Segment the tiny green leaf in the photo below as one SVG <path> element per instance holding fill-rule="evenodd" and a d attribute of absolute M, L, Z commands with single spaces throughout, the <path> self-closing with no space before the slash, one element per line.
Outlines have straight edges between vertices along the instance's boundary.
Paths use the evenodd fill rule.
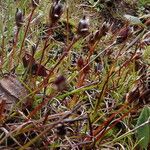
<path fill-rule="evenodd" d="M 146 149 L 147 149 L 147 147 L 150 142 L 150 128 L 149 124 L 145 124 L 145 125 L 137 129 L 137 136 L 138 140 L 141 140 L 139 144 L 140 144 L 141 148 Z M 137 126 L 139 126 L 148 120 L 150 116 L 150 108 L 146 106 L 147 107 L 144 107 L 139 117 L 137 122 Z"/>

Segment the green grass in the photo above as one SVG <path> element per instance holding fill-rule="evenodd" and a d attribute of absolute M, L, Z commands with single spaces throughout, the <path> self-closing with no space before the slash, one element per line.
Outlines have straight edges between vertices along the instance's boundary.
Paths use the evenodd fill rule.
<path fill-rule="evenodd" d="M 122 12 L 130 12 L 135 8 L 136 13 L 139 17 L 145 13 L 141 11 L 141 6 L 130 4 L 128 9 L 125 2 L 129 3 L 129 1 L 123 1 L 121 8 L 116 8 L 118 3 L 114 3 L 113 8 L 109 7 L 104 2 L 102 9 L 96 9 L 84 1 L 66 1 L 65 6 L 68 5 L 68 11 L 66 6 L 62 15 L 55 23 L 50 19 L 49 12 L 52 2 L 48 0 L 40 1 L 39 6 L 34 9 L 31 4 L 31 1 L 24 0 L 18 1 L 9 0 L 0 2 L 1 17 L 0 28 L 0 41 L 1 45 L 0 54 L 0 72 L 1 70 L 0 91 L 1 98 L 0 105 L 0 122 L 1 126 L 0 131 L 0 149 L 9 149 L 13 148 L 21 150 L 29 148 L 46 149 L 85 149 L 121 149 L 134 150 L 142 148 L 140 141 L 136 136 L 136 132 L 139 127 L 136 125 L 139 120 L 140 112 L 144 110 L 145 106 L 149 107 L 148 94 L 149 90 L 146 86 L 149 78 L 149 45 L 142 42 L 148 33 L 148 29 L 137 25 L 129 25 L 122 17 L 118 19 L 118 14 L 123 15 Z M 23 25 L 18 31 L 18 35 L 15 35 L 14 29 L 16 30 L 15 16 L 17 7 L 25 12 L 24 21 Z M 88 33 L 77 32 L 79 20 L 85 15 L 90 18 L 90 23 Z M 15 74 L 15 82 L 8 81 L 9 86 L 2 85 L 2 79 L 6 78 L 6 74 Z M 22 84 L 21 86 L 28 90 L 25 97 L 17 97 L 14 93 L 25 92 L 17 88 L 18 82 Z M 51 31 L 48 38 L 43 40 L 41 37 L 46 23 Z M 122 37 L 122 28 L 128 35 L 123 34 L 124 40 L 114 45 L 114 43 L 120 34 Z M 7 103 L 8 97 L 4 95 L 9 95 L 9 100 L 15 99 L 10 108 Z M 25 63 L 23 61 L 27 56 L 28 53 L 29 60 Z M 127 27 L 135 27 L 128 33 Z M 104 21 L 108 21 L 109 25 L 103 25 Z M 61 22 L 66 23 L 66 26 L 60 26 Z M 32 47 L 37 45 L 36 49 L 34 52 Z M 109 10 L 108 16 L 104 15 Z M 146 2 L 142 3 L 145 8 Z M 73 38 L 69 37 L 71 32 Z M 119 9 L 124 9 L 121 13 Z M 64 129 L 67 133 L 63 134 Z M 68 27 L 71 23 L 71 28 Z"/>

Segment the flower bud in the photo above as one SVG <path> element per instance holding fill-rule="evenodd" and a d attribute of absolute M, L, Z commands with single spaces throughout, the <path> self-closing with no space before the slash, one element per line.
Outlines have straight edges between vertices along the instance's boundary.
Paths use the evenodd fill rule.
<path fill-rule="evenodd" d="M 89 22 L 89 18 L 88 18 L 85 16 L 83 16 L 82 20 L 81 18 L 78 25 L 78 29 L 77 30 L 78 34 L 83 35 L 83 36 L 89 33 L 89 24 L 90 26 Z"/>
<path fill-rule="evenodd" d="M 32 7 L 35 8 L 39 5 L 39 0 L 32 0 Z"/>
<path fill-rule="evenodd" d="M 24 21 L 24 14 L 21 10 L 17 8 L 17 10 L 15 16 L 16 26 L 19 28 L 23 25 Z"/>
<path fill-rule="evenodd" d="M 52 5 L 49 13 L 49 17 L 51 21 L 51 23 L 56 23 L 60 18 L 63 13 L 63 7 L 64 7 L 62 3 L 61 4 L 60 0 L 55 0 Z"/>

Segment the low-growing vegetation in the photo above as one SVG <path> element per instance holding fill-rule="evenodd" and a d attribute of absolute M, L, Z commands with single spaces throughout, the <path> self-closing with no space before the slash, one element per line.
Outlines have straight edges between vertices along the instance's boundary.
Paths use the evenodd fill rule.
<path fill-rule="evenodd" d="M 91 0 L 85 1 L 65 0 L 2 0 L 0 3 L 1 16 L 0 29 L 0 100 L 0 150 L 30 150 L 28 149 L 50 150 L 146 150 L 150 149 L 150 8 L 149 0 L 132 1 L 128 0 Z"/>

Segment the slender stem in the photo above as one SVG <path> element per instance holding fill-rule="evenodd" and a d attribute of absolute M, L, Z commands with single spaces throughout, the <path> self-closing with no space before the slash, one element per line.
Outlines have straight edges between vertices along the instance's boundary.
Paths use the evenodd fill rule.
<path fill-rule="evenodd" d="M 21 44 L 20 51 L 18 55 L 19 60 L 22 53 L 23 48 L 25 41 L 28 31 L 30 24 L 30 23 L 32 19 L 32 17 L 36 8 L 33 8 L 31 14 L 30 14 L 27 26 L 25 30 L 25 32 L 22 43 Z"/>
<path fill-rule="evenodd" d="M 63 116 L 57 121 L 50 126 L 48 127 L 38 135 L 32 139 L 24 145 L 23 144 L 23 148 L 22 146 L 19 150 L 24 150 L 31 145 L 36 142 L 39 138 L 44 136 L 44 135 L 58 124 L 64 120 L 64 119 L 68 117 L 77 110 L 78 110 L 81 105 L 83 105 L 83 103 L 78 103 L 71 111 L 71 112 Z"/>
<path fill-rule="evenodd" d="M 4 51 L 5 52 L 4 48 L 5 42 L 5 38 L 3 34 L 2 43 L 2 54 L 0 58 L 1 59 L 0 62 L 1 60 L 0 65 L 0 69 L 1 69 L 3 64 L 4 58 L 3 59 L 4 55 Z"/>
<path fill-rule="evenodd" d="M 81 37 L 80 36 L 74 39 L 73 40 L 71 44 L 66 48 L 65 48 L 64 52 L 58 61 L 50 71 L 46 78 L 42 81 L 43 82 L 38 85 L 38 89 L 41 89 L 47 86 L 48 85 L 48 81 L 51 76 L 52 75 L 54 71 L 57 67 L 64 59 L 68 54 L 69 51 L 72 47 Z"/>
<path fill-rule="evenodd" d="M 16 48 L 18 40 L 18 36 L 19 34 L 20 28 L 17 28 L 17 31 L 14 38 L 14 42 L 13 47 L 11 53 L 9 57 L 10 57 L 10 68 L 9 66 L 10 70 L 12 69 L 13 61 L 15 56 Z"/>
<path fill-rule="evenodd" d="M 103 131 L 102 132 L 101 134 L 96 136 L 96 140 L 100 140 L 101 139 L 102 141 L 102 137 L 110 130 L 120 121 L 128 115 L 134 108 L 131 109 L 119 118 L 116 120 L 115 121 L 109 128 Z"/>

